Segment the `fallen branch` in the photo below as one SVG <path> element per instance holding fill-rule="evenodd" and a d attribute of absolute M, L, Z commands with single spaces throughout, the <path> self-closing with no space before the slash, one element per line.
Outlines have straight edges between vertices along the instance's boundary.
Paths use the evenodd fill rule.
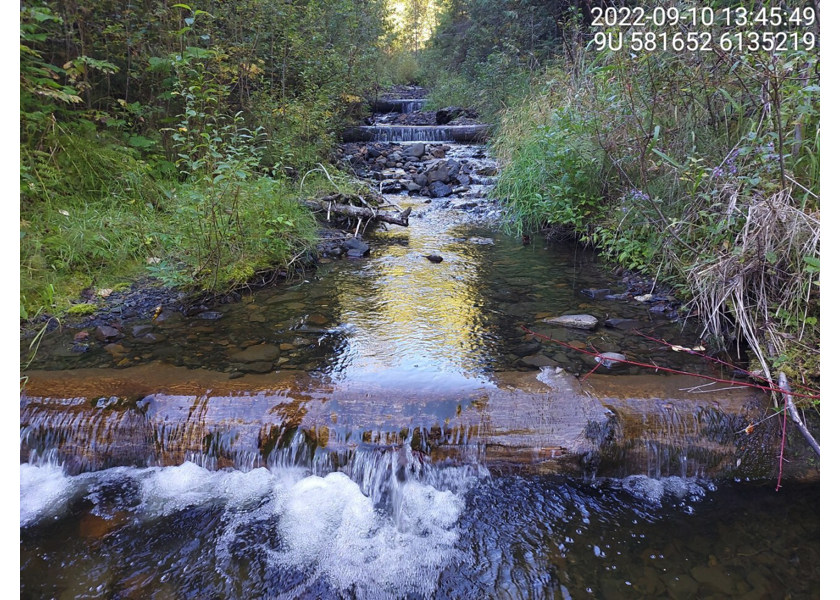
<path fill-rule="evenodd" d="M 386 212 L 367 207 L 359 207 L 348 204 L 338 204 L 344 197 L 336 195 L 320 199 L 306 200 L 302 203 L 313 211 L 325 211 L 356 219 L 380 221 L 405 227 L 409 225 L 408 218 L 411 212 L 411 207 L 400 213 Z"/>
<path fill-rule="evenodd" d="M 820 448 L 819 444 L 808 430 L 801 418 L 798 412 L 792 397 L 790 388 L 785 374 L 782 372 L 779 376 L 779 388 L 783 389 L 783 394 L 786 408 L 797 428 L 815 452 L 818 458 L 820 455 Z"/>

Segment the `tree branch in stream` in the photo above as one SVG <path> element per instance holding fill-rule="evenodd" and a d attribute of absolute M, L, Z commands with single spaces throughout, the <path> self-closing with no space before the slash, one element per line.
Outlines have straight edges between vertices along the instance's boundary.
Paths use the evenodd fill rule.
<path fill-rule="evenodd" d="M 411 207 L 399 213 L 381 211 L 370 207 L 359 207 L 344 203 L 349 201 L 350 197 L 344 195 L 336 194 L 319 199 L 306 200 L 302 203 L 313 211 L 323 211 L 329 214 L 338 214 L 346 217 L 367 220 L 374 220 L 406 227 L 409 225 L 408 218 L 411 212 Z"/>
<path fill-rule="evenodd" d="M 819 459 L 820 456 L 820 446 L 813 436 L 808 430 L 801 418 L 798 412 L 790 392 L 791 391 L 785 374 L 782 371 L 779 375 L 779 386 L 784 392 L 785 406 L 794 423 L 816 454 Z"/>

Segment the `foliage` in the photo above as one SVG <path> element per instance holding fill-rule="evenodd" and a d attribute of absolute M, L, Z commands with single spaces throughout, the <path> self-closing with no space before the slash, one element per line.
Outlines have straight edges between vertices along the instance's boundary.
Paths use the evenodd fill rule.
<path fill-rule="evenodd" d="M 387 29 L 384 0 L 360 3 L 354 0 L 287 2 L 283 0 L 203 1 L 199 5 L 151 0 L 137 5 L 96 0 L 84 4 L 26 0 L 21 8 L 21 316 L 26 318 L 40 311 L 61 312 L 82 289 L 148 268 L 169 283 L 221 290 L 247 281 L 262 270 L 286 267 L 314 244 L 314 220 L 295 203 L 306 191 L 291 180 L 325 159 L 344 125 L 361 117 L 363 95 L 382 78 L 380 60 Z"/>
<path fill-rule="evenodd" d="M 701 314 L 710 336 L 744 341 L 754 350 L 766 375 L 781 367 L 799 377 L 793 355 L 819 354 L 819 48 L 713 52 L 663 50 L 634 52 L 597 47 L 582 3 L 501 2 L 497 11 L 489 11 L 485 0 L 451 0 L 424 63 L 428 76 L 438 83 L 440 96 L 466 104 L 448 89 L 467 89 L 500 125 L 493 147 L 504 165 L 496 193 L 507 205 L 513 228 L 562 226 L 620 263 L 666 281 L 689 301 L 688 309 Z M 499 98 L 499 81 L 516 80 L 516 72 L 529 82 L 515 87 L 519 98 Z M 709 28 L 712 39 L 721 39 L 724 25 L 718 22 Z M 680 9 L 700 8 L 699 2 L 682 2 Z M 484 70 L 491 65 L 500 74 L 495 81 Z M 541 18 L 555 18 L 554 28 Z M 788 9 L 809 5 L 796 1 Z M 818 23 L 801 31 L 818 31 Z"/>

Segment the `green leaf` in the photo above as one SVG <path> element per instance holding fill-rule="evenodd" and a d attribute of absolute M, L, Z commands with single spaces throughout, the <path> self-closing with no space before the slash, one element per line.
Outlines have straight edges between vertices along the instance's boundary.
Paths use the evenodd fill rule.
<path fill-rule="evenodd" d="M 652 151 L 659 156 L 675 167 L 681 170 L 685 170 L 685 167 L 664 153 L 659 150 L 654 148 Z"/>

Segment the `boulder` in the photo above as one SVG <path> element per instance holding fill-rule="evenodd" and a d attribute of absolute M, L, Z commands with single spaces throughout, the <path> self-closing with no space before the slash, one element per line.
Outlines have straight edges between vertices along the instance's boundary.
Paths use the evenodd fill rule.
<path fill-rule="evenodd" d="M 409 156 L 419 159 L 425 154 L 426 149 L 425 144 L 421 143 L 417 143 L 412 145 L 405 149 L 404 153 Z"/>
<path fill-rule="evenodd" d="M 433 181 L 429 186 L 429 191 L 431 196 L 435 198 L 441 198 L 450 195 L 452 192 L 452 188 L 444 183 L 440 181 Z"/>
<path fill-rule="evenodd" d="M 596 328 L 598 324 L 598 319 L 594 316 L 583 314 L 578 314 L 576 315 L 566 315 L 544 319 L 545 322 L 579 329 L 592 330 Z"/>

